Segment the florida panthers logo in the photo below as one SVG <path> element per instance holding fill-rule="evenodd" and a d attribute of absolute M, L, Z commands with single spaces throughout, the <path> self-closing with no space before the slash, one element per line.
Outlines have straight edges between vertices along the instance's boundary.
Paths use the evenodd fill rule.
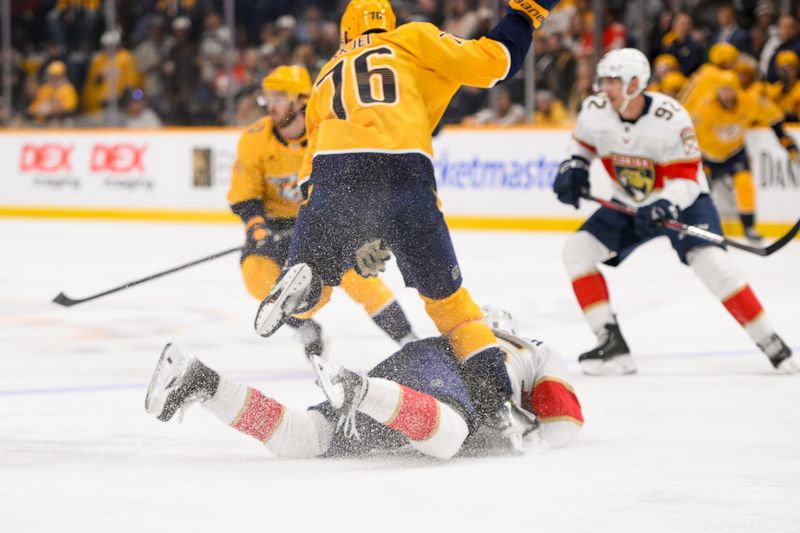
<path fill-rule="evenodd" d="M 614 177 L 618 184 L 626 191 L 629 196 L 637 202 L 643 202 L 653 191 L 655 183 L 655 171 L 653 162 L 645 158 L 617 155 L 611 155 L 611 163 L 614 173 Z"/>

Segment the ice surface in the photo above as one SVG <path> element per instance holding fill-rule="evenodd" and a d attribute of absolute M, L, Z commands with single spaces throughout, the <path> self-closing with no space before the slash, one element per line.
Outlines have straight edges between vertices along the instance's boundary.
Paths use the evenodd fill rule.
<path fill-rule="evenodd" d="M 284 330 L 264 341 L 251 330 L 256 304 L 244 290 L 234 255 L 89 303 L 63 309 L 49 302 L 60 290 L 77 298 L 237 244 L 242 234 L 237 226 L 148 224 L 144 223 L 0 220 L 0 532 L 129 531 L 316 531 L 421 531 L 800 532 L 800 376 L 778 376 L 722 307 L 674 257 L 666 241 L 647 245 L 608 277 L 612 299 L 641 372 L 630 378 L 574 378 L 587 423 L 572 447 L 518 457 L 480 457 L 442 463 L 405 457 L 335 460 L 279 460 L 256 442 L 226 427 L 199 408 L 189 411 L 183 425 L 159 423 L 144 412 L 145 385 L 164 343 L 170 340 L 232 377 L 240 378 L 290 406 L 301 407 L 323 398 L 313 385 L 298 342 Z M 516 315 L 522 330 L 557 347 L 574 370 L 577 353 L 593 345 L 559 260 L 564 234 L 454 232 L 467 287 L 479 302 L 502 304 Z M 799 352 L 800 242 L 767 259 L 733 252 L 784 339 Z M 319 316 L 331 341 L 332 356 L 357 370 L 365 370 L 393 351 L 393 346 L 354 303 L 340 292 Z M 421 303 L 392 266 L 387 277 L 420 335 L 435 333 Z"/>

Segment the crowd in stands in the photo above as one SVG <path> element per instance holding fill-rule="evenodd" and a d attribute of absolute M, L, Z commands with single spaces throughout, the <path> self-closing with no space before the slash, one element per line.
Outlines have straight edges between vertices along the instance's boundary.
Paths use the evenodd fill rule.
<path fill-rule="evenodd" d="M 224 24 L 224 0 L 159 0 L 115 1 L 116 25 L 108 28 L 106 0 L 19 0 L 12 2 L 13 82 L 13 109 L 0 109 L 0 119 L 17 126 L 87 126 L 156 127 L 162 125 L 245 125 L 261 115 L 256 98 L 261 78 L 278 64 L 304 64 L 314 74 L 339 47 L 338 19 L 346 0 L 235 0 L 235 32 Z M 655 82 L 667 90 L 681 86 L 707 59 L 709 48 L 717 42 L 729 42 L 753 63 L 755 79 L 795 84 L 784 79 L 778 57 L 785 63 L 800 52 L 797 2 L 775 0 L 736 0 L 732 3 L 697 0 L 606 0 L 601 50 L 632 46 L 645 50 L 653 62 Z M 523 105 L 525 86 L 522 74 L 489 97 L 489 92 L 465 87 L 457 93 L 443 120 L 443 124 L 504 125 L 531 123 L 547 126 L 563 126 L 573 119 L 582 99 L 592 93 L 595 52 L 592 0 L 562 0 L 534 40 L 535 113 L 529 117 Z M 472 39 L 488 32 L 503 0 L 405 0 L 392 2 L 399 21 L 429 21 L 458 36 Z M 226 112 L 226 96 L 232 90 L 235 106 L 232 116 Z M 636 42 L 643 35 L 648 42 Z"/>

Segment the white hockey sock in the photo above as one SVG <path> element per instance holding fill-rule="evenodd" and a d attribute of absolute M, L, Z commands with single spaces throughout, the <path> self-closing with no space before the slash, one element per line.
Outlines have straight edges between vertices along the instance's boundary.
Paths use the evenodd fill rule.
<path fill-rule="evenodd" d="M 610 304 L 608 290 L 605 279 L 596 266 L 611 257 L 612 254 L 609 249 L 590 233 L 583 231 L 578 231 L 570 237 L 562 253 L 562 259 L 572 282 L 573 289 L 579 304 L 592 331 L 596 334 L 603 330 L 604 326 L 616 322 Z"/>
<path fill-rule="evenodd" d="M 281 457 L 306 457 L 322 455 L 329 448 L 332 432 L 331 424 L 319 412 L 293 410 L 264 395 L 259 391 L 233 380 L 220 376 L 220 382 L 216 394 L 210 399 L 200 404 L 226 424 L 264 443 L 268 450 Z"/>
<path fill-rule="evenodd" d="M 695 273 L 715 296 L 720 300 L 729 312 L 745 330 L 753 341 L 757 343 L 762 343 L 775 332 L 760 303 L 747 283 L 726 252 L 721 248 L 710 246 L 692 249 L 687 256 L 687 261 Z"/>
<path fill-rule="evenodd" d="M 408 438 L 411 445 L 421 453 L 442 459 L 447 459 L 455 455 L 459 450 L 468 433 L 466 421 L 453 409 L 432 396 L 414 390 L 392 381 L 380 378 L 368 378 L 369 383 L 367 393 L 357 409 L 390 428 L 400 432 Z"/>

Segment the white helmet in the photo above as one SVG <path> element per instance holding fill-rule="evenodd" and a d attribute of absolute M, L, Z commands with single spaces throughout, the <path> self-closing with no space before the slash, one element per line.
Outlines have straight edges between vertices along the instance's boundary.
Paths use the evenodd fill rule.
<path fill-rule="evenodd" d="M 651 76 L 650 65 L 645 55 L 637 49 L 631 48 L 624 48 L 610 51 L 603 56 L 597 65 L 594 90 L 599 92 L 599 81 L 603 78 L 618 78 L 622 80 L 623 98 L 623 104 L 618 112 L 624 112 L 631 100 L 643 92 Z M 640 85 L 633 94 L 628 94 L 629 85 L 634 78 L 638 79 Z"/>
<path fill-rule="evenodd" d="M 516 322 L 510 313 L 501 307 L 494 305 L 484 305 L 481 309 L 485 320 L 491 329 L 504 331 L 516 335 L 517 331 Z"/>

